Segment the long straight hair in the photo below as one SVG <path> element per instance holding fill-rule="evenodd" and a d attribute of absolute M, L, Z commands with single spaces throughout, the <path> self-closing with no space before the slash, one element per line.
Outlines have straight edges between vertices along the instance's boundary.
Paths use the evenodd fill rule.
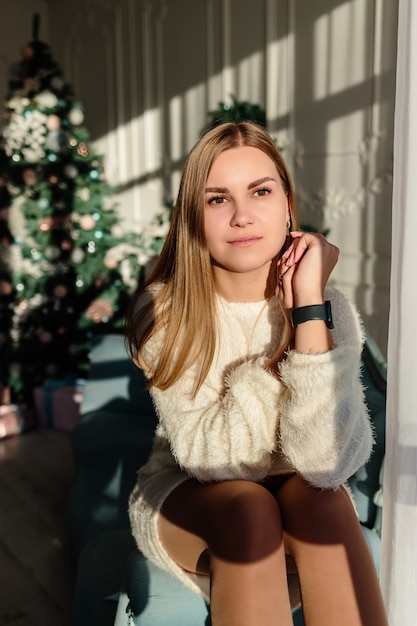
<path fill-rule="evenodd" d="M 298 228 L 294 190 L 289 172 L 281 154 L 274 141 L 263 127 L 251 122 L 229 122 L 216 127 L 203 136 L 191 151 L 184 167 L 177 200 L 173 212 L 170 229 L 159 257 L 144 287 L 145 297 L 143 292 L 139 293 L 131 303 L 126 320 L 126 336 L 128 348 L 133 359 L 148 375 L 148 383 L 164 390 L 170 387 L 192 366 L 198 361 L 198 372 L 195 383 L 194 394 L 198 391 L 207 375 L 214 356 L 217 331 L 215 293 L 211 259 L 204 236 L 204 218 L 205 188 L 210 169 L 215 159 L 223 152 L 230 149 L 245 146 L 258 148 L 271 158 L 275 165 L 288 200 L 292 230 Z M 157 362 L 151 364 L 146 362 L 144 351 L 145 343 L 161 332 L 163 339 L 159 348 Z M 276 348 L 276 356 L 281 357 L 291 340 L 291 327 L 283 310 L 284 325 L 281 340 Z M 274 294 L 277 285 L 274 271 L 269 297 Z M 283 253 L 289 242 L 288 238 L 277 258 Z"/>

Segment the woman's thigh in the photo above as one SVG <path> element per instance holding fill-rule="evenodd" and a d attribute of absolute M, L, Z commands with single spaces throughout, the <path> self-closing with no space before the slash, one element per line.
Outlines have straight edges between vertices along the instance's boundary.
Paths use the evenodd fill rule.
<path fill-rule="evenodd" d="M 274 496 L 261 485 L 250 481 L 236 480 L 206 484 L 190 479 L 175 489 L 166 500 L 161 510 L 158 520 L 158 529 L 161 541 L 170 555 L 180 566 L 189 571 L 208 575 L 210 568 L 210 557 L 212 552 L 221 559 L 239 563 L 252 562 L 263 558 L 277 549 L 282 543 L 282 527 L 279 509 Z"/>

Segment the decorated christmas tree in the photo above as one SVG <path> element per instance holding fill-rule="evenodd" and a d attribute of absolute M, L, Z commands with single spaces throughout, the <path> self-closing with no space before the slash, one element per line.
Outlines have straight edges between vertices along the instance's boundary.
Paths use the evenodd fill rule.
<path fill-rule="evenodd" d="M 112 197 L 114 192 L 105 181 L 103 162 L 90 143 L 81 103 L 75 99 L 71 86 L 66 83 L 59 65 L 54 61 L 49 46 L 38 40 L 38 22 L 35 16 L 32 41 L 21 49 L 21 61 L 12 67 L 6 99 L 5 118 L 0 149 L 0 353 L 0 409 L 9 406 L 25 411 L 33 405 L 33 389 L 48 379 L 85 376 L 89 368 L 88 355 L 93 335 L 122 328 L 125 311 L 147 258 L 142 249 L 156 247 L 165 234 L 156 232 L 150 242 L 145 234 L 129 241 L 123 233 Z M 164 227 L 160 217 L 153 226 Z"/>

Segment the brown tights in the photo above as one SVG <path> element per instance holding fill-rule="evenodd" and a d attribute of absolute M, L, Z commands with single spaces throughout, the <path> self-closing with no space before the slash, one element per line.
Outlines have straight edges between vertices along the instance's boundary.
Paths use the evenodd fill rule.
<path fill-rule="evenodd" d="M 187 571 L 211 575 L 211 619 L 214 626 L 293 626 L 287 582 L 285 554 L 291 554 L 296 563 L 300 581 L 305 626 L 388 626 L 375 568 L 349 497 L 344 489 L 324 491 L 315 490 L 297 475 L 274 489 L 248 481 L 238 480 L 206 484 L 190 479 L 174 490 L 165 502 L 158 521 L 160 538 L 172 558 Z"/>

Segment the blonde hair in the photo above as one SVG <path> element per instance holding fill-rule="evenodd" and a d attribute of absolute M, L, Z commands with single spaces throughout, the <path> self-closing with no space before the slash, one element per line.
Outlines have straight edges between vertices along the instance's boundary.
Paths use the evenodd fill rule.
<path fill-rule="evenodd" d="M 215 293 L 210 254 L 205 241 L 204 228 L 204 209 L 206 181 L 213 162 L 225 150 L 243 146 L 255 147 L 263 151 L 274 162 L 288 199 L 292 229 L 298 228 L 294 191 L 290 175 L 280 152 L 275 143 L 264 128 L 252 122 L 229 122 L 216 127 L 203 136 L 191 151 L 184 167 L 177 200 L 174 208 L 170 229 L 163 248 L 154 268 L 144 287 L 145 292 L 151 292 L 152 296 L 143 306 L 138 307 L 138 298 L 143 298 L 143 292 L 139 293 L 132 303 L 126 319 L 126 335 L 128 348 L 132 357 L 140 367 L 148 373 L 150 386 L 166 389 L 176 382 L 193 365 L 198 362 L 199 370 L 195 383 L 195 394 L 201 386 L 208 373 L 214 354 L 216 342 L 216 316 Z M 164 334 L 156 364 L 145 363 L 144 346 L 149 339 L 162 329 Z M 276 354 L 282 356 L 291 339 L 291 330 L 286 314 L 284 328 Z M 269 298 L 273 295 L 276 285 L 276 280 L 269 291 Z M 288 245 L 288 240 L 279 256 Z"/>

